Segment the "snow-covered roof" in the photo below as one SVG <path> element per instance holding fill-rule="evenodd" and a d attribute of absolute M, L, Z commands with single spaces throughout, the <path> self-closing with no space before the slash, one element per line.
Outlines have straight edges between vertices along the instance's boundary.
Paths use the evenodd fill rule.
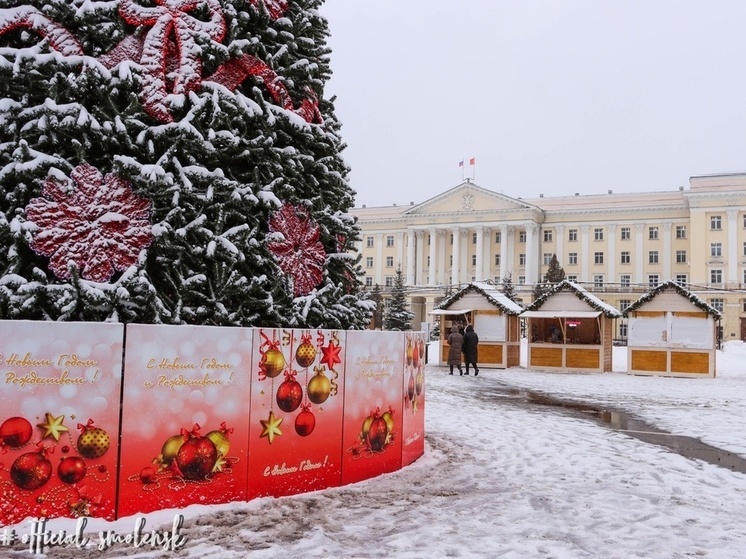
<path fill-rule="evenodd" d="M 437 309 L 446 309 L 451 305 L 469 293 L 474 292 L 481 294 L 489 303 L 498 308 L 506 314 L 515 315 L 519 315 L 523 310 L 521 306 L 510 299 L 506 295 L 500 291 L 496 285 L 484 282 L 471 282 L 459 291 L 447 298 L 434 308 Z"/>
<path fill-rule="evenodd" d="M 632 312 L 639 309 L 642 306 L 651 301 L 660 294 L 667 291 L 673 291 L 686 298 L 694 305 L 717 319 L 723 318 L 721 312 L 707 303 L 696 295 L 692 293 L 673 280 L 669 280 L 660 284 L 625 309 L 623 316 L 627 316 Z"/>
<path fill-rule="evenodd" d="M 564 280 L 552 288 L 546 293 L 525 308 L 528 311 L 536 311 L 550 298 L 557 293 L 563 291 L 567 291 L 573 293 L 581 300 L 593 308 L 602 313 L 609 318 L 619 318 L 623 315 L 618 309 L 604 302 L 581 286 L 568 280 Z"/>

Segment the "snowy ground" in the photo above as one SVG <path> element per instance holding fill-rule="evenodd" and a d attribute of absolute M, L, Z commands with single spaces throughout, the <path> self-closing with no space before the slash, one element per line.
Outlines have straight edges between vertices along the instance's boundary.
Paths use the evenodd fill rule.
<path fill-rule="evenodd" d="M 487 557 L 534 558 L 738 558 L 746 552 L 746 475 L 682 456 L 634 438 L 584 415 L 549 406 L 533 405 L 506 393 L 505 388 L 517 387 L 624 410 L 673 433 L 692 436 L 746 457 L 746 345 L 732 341 L 718 356 L 718 376 L 714 379 L 638 377 L 624 375 L 626 348 L 615 348 L 615 373 L 600 374 L 544 373 L 517 368 L 505 371 L 483 369 L 478 377 L 449 376 L 446 369 L 433 365 L 427 367 L 426 454 L 413 465 L 401 471 L 349 486 L 281 499 L 260 499 L 246 503 L 146 514 L 147 529 L 168 530 L 176 513 L 186 516 L 182 532 L 188 539 L 179 552 L 118 544 L 103 552 L 66 546 L 52 548 L 45 556 L 52 558 L 107 557 L 231 559 L 246 558 L 380 558 Z M 88 528 L 126 533 L 134 528 L 134 517 L 110 523 L 91 521 Z M 21 546 L 0 548 L 1 557 L 33 557 Z M 72 520 L 55 520 L 50 529 L 75 531 Z"/>

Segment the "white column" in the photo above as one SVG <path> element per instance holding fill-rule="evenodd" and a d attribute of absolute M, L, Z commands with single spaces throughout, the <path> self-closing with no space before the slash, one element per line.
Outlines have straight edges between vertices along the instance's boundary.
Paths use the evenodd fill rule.
<path fill-rule="evenodd" d="M 483 258 L 481 272 L 481 276 L 483 280 L 487 280 L 492 279 L 492 274 L 491 274 L 493 258 L 492 247 L 492 236 L 493 230 L 488 227 L 483 227 Z"/>
<path fill-rule="evenodd" d="M 404 240 L 404 232 L 397 232 L 395 236 L 396 244 L 396 263 L 397 267 L 403 267 L 404 262 L 403 258 Z"/>
<path fill-rule="evenodd" d="M 514 266 L 515 262 L 515 232 L 516 230 L 514 226 L 508 226 L 507 231 L 507 237 L 508 241 L 507 246 L 507 253 L 502 257 L 507 259 L 506 268 L 506 273 L 512 275 L 512 284 L 517 285 L 517 279 Z"/>
<path fill-rule="evenodd" d="M 436 264 L 437 232 L 436 228 L 432 227 L 429 230 L 429 240 L 430 244 L 429 251 L 429 258 L 430 262 L 429 267 L 428 281 L 428 285 L 432 286 L 436 284 L 435 273 L 436 275 Z"/>
<path fill-rule="evenodd" d="M 662 281 L 667 281 L 672 279 L 672 255 L 671 250 L 672 230 L 673 222 L 665 222 L 662 224 L 663 232 L 663 276 Z"/>
<path fill-rule="evenodd" d="M 738 283 L 738 264 L 739 260 L 738 256 L 737 235 L 737 228 L 738 210 L 728 210 L 727 213 L 728 243 L 727 276 L 727 283 Z"/>
<path fill-rule="evenodd" d="M 438 275 L 439 279 L 438 282 L 441 286 L 451 282 L 446 282 L 446 275 L 448 268 L 446 261 L 447 230 L 440 229 L 437 231 L 438 241 Z"/>
<path fill-rule="evenodd" d="M 589 234 L 590 226 L 586 224 L 580 226 L 581 232 L 581 252 L 580 256 L 581 268 L 581 275 L 580 282 L 589 282 L 589 262 L 590 258 L 589 253 Z"/>
<path fill-rule="evenodd" d="M 565 229 L 564 225 L 557 225 L 555 229 L 556 233 L 556 256 L 558 261 L 560 265 L 564 268 L 565 264 L 564 255 L 564 235 Z"/>
<path fill-rule="evenodd" d="M 483 267 L 484 237 L 483 238 L 484 228 L 481 224 L 475 227 L 476 239 L 476 260 L 475 275 L 476 281 L 480 281 L 484 280 Z"/>
<path fill-rule="evenodd" d="M 645 223 L 635 223 L 635 276 L 632 282 L 640 284 L 646 283 L 643 278 L 643 269 L 645 260 L 644 247 L 643 243 L 644 241 L 644 236 Z"/>
<path fill-rule="evenodd" d="M 606 282 L 614 283 L 617 281 L 616 276 L 616 261 L 617 257 L 616 252 L 616 238 L 617 224 L 607 224 L 608 240 L 608 254 L 605 256 L 607 264 L 607 275 Z"/>
<path fill-rule="evenodd" d="M 466 272 L 468 272 L 469 266 L 467 261 L 468 255 L 468 235 L 469 231 L 466 229 L 461 229 L 460 232 L 459 246 L 460 254 L 460 262 L 457 271 L 458 279 L 458 283 L 465 283 Z"/>
<path fill-rule="evenodd" d="M 384 237 L 383 233 L 377 233 L 375 237 L 376 251 L 376 282 L 379 286 L 383 286 L 383 275 L 385 264 L 383 256 L 383 241 Z"/>
<path fill-rule="evenodd" d="M 411 286 L 415 284 L 415 232 L 413 229 L 409 229 L 407 233 L 407 264 L 406 268 L 407 272 L 407 285 Z"/>
<path fill-rule="evenodd" d="M 452 264 L 451 283 L 458 285 L 460 281 L 459 269 L 460 267 L 460 229 L 457 225 L 452 228 L 453 239 L 452 252 Z"/>
<path fill-rule="evenodd" d="M 531 222 L 525 224 L 526 236 L 526 284 L 531 285 L 535 284 L 537 281 L 537 268 L 539 260 L 538 250 L 538 224 Z"/>
<path fill-rule="evenodd" d="M 501 282 L 507 273 L 508 259 L 508 225 L 501 225 L 500 228 L 501 233 L 500 246 L 500 251 L 501 255 L 499 273 Z"/>
<path fill-rule="evenodd" d="M 424 236 L 424 231 L 418 229 L 415 234 L 416 236 L 417 249 L 416 262 L 416 270 L 415 285 L 420 285 L 424 284 Z"/>

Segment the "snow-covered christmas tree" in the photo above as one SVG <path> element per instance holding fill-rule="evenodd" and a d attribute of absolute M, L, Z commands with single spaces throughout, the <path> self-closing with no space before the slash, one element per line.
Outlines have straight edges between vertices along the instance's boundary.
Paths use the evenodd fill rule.
<path fill-rule="evenodd" d="M 0 318 L 343 328 L 365 328 L 373 310 L 361 290 L 359 258 L 349 252 L 359 232 L 349 211 L 354 197 L 347 180 L 348 169 L 339 154 L 343 147 L 332 102 L 322 96 L 329 73 L 328 24 L 318 10 L 323 0 L 21 0 L 0 2 Z"/>

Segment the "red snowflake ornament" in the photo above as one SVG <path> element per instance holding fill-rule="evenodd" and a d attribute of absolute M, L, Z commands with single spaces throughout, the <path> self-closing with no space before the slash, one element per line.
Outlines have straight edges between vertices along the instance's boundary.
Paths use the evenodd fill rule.
<path fill-rule="evenodd" d="M 28 6 L 18 6 L 20 7 L 0 10 L 0 35 L 4 34 L 19 28 L 31 30 L 48 40 L 50 47 L 66 56 L 71 56 L 75 55 L 82 56 L 84 52 L 80 44 L 70 32 L 60 25 L 50 20 L 34 7 Z"/>
<path fill-rule="evenodd" d="M 129 183 L 114 173 L 103 176 L 99 170 L 86 163 L 75 168 L 66 182 L 49 176 L 43 185 L 42 197 L 32 199 L 26 208 L 27 220 L 35 225 L 31 247 L 38 254 L 50 257 L 49 267 L 59 279 L 70 279 L 68 264 L 73 261 L 80 270 L 83 278 L 104 283 L 117 271 L 123 271 L 135 263 L 141 250 L 148 247 L 152 241 L 150 220 L 150 201 L 134 194 Z"/>
<path fill-rule="evenodd" d="M 320 227 L 311 220 L 307 211 L 302 207 L 285 204 L 269 219 L 269 230 L 273 234 L 268 242 L 268 248 L 275 256 L 282 271 L 293 279 L 294 291 L 295 296 L 306 295 L 320 283 L 323 277 L 323 268 L 326 258 L 326 253 L 319 239 L 320 235 Z"/>

